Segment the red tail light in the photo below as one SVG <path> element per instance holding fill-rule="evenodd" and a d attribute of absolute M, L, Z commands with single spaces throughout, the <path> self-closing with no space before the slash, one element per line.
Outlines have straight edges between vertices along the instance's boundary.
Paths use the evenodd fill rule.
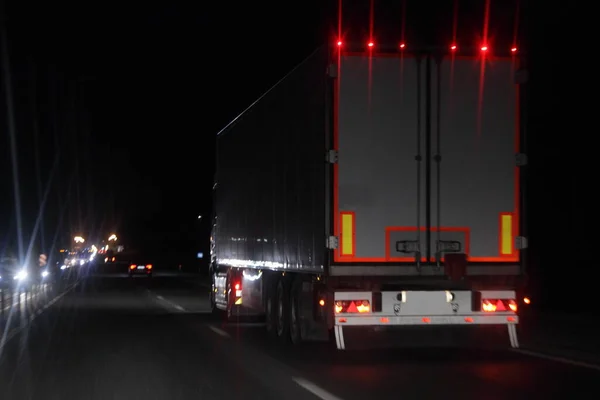
<path fill-rule="evenodd" d="M 131 266 L 130 264 L 130 269 L 132 270 L 136 268 L 136 265 L 132 264 Z"/>
<path fill-rule="evenodd" d="M 240 283 L 239 282 L 234 284 L 235 293 L 235 297 L 237 298 L 242 297 L 242 288 Z"/>
<path fill-rule="evenodd" d="M 370 304 L 369 300 L 346 300 L 342 301 L 335 301 L 335 313 L 368 313 L 371 311 Z"/>
<path fill-rule="evenodd" d="M 149 264 L 145 266 L 147 267 L 146 268 L 149 270 L 150 270 L 154 267 L 150 264 Z"/>
<path fill-rule="evenodd" d="M 482 299 L 482 305 L 481 310 L 485 312 L 505 312 L 509 311 L 513 312 L 517 312 L 518 309 L 516 301 L 512 299 Z"/>

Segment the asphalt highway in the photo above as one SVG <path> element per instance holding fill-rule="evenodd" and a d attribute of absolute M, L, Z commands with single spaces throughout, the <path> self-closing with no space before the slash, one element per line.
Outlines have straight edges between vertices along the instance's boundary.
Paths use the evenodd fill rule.
<path fill-rule="evenodd" d="M 467 399 L 600 398 L 600 370 L 532 356 L 502 348 L 498 349 L 434 347 L 416 348 L 362 348 L 341 352 L 328 343 L 312 343 L 294 347 L 283 347 L 267 340 L 261 322 L 247 321 L 225 323 L 208 312 L 208 287 L 196 278 L 174 273 L 157 274 L 151 279 L 112 274 L 85 277 L 52 292 L 49 306 L 27 318 L 16 317 L 0 326 L 12 335 L 4 340 L 0 355 L 0 399 L 14 400 L 29 399 L 117 400 L 152 399 L 325 399 Z M 359 334 L 354 343 L 381 344 L 377 340 Z"/>

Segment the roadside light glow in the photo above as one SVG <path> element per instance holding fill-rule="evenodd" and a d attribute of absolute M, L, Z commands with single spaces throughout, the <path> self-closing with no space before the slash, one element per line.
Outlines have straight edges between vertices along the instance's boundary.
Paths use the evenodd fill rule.
<path fill-rule="evenodd" d="M 457 47 L 454 43 L 453 45 L 451 45 L 450 49 L 454 51 L 455 49 L 456 51 Z"/>
<path fill-rule="evenodd" d="M 111 234 L 108 239 L 108 241 L 117 241 L 117 236 L 115 234 Z"/>
<path fill-rule="evenodd" d="M 76 243 L 84 243 L 85 241 L 85 239 L 84 238 L 80 236 L 78 236 L 74 237 L 75 244 Z"/>
<path fill-rule="evenodd" d="M 342 46 L 342 41 L 338 41 L 337 44 L 338 47 Z"/>
<path fill-rule="evenodd" d="M 488 46 L 486 45 L 484 45 L 481 47 L 481 51 L 486 51 L 488 50 Z"/>
<path fill-rule="evenodd" d="M 42 270 L 41 276 L 43 277 L 47 277 L 49 275 L 48 271 L 44 270 L 43 272 Z"/>
<path fill-rule="evenodd" d="M 405 43 L 401 43 L 399 47 L 402 49 L 404 49 L 406 47 Z"/>
<path fill-rule="evenodd" d="M 368 47 L 372 48 L 374 45 L 374 41 L 373 43 L 372 41 L 368 43 Z"/>
<path fill-rule="evenodd" d="M 60 268 L 62 270 L 64 270 L 68 267 L 66 265 L 62 265 Z"/>
<path fill-rule="evenodd" d="M 517 51 L 517 47 L 512 47 L 511 50 L 511 52 L 515 53 Z"/>

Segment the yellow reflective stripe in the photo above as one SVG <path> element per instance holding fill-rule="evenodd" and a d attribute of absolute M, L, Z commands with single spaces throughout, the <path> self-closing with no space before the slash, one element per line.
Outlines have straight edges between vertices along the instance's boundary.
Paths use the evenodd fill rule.
<path fill-rule="evenodd" d="M 512 215 L 506 214 L 501 216 L 501 255 L 509 255 L 513 253 L 512 220 Z"/>
<path fill-rule="evenodd" d="M 353 214 L 349 213 L 342 213 L 342 227 L 341 250 L 341 255 L 353 255 L 353 251 L 354 231 L 353 233 L 354 218 Z"/>

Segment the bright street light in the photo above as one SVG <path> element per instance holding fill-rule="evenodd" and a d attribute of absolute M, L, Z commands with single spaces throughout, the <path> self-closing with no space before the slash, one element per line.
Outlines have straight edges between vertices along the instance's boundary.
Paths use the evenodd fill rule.
<path fill-rule="evenodd" d="M 117 236 L 115 234 L 111 234 L 108 239 L 108 241 L 117 241 Z"/>
<path fill-rule="evenodd" d="M 74 241 L 77 243 L 84 243 L 85 241 L 85 239 L 84 238 L 80 236 L 76 236 L 75 238 L 74 236 Z"/>

